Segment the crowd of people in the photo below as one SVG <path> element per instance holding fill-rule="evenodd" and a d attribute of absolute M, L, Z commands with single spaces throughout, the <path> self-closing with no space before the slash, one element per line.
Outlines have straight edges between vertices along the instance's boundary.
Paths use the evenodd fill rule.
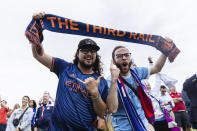
<path fill-rule="evenodd" d="M 53 112 L 54 102 L 55 100 L 51 97 L 49 92 L 47 91 L 45 91 L 39 102 L 30 99 L 29 96 L 23 96 L 21 105 L 21 107 L 19 103 L 16 103 L 13 108 L 14 109 L 9 109 L 9 107 L 5 105 L 8 103 L 4 100 L 1 100 L 0 119 L 0 131 L 47 131 L 49 127 L 51 116 L 52 110 Z M 38 108 L 37 106 L 38 104 Z"/>
<path fill-rule="evenodd" d="M 171 78 L 164 74 L 160 73 L 166 61 L 166 56 L 161 54 L 157 61 L 153 64 L 153 60 L 149 56 L 148 61 L 151 65 L 150 67 L 141 67 L 135 64 L 131 56 L 130 50 L 124 46 L 116 46 L 112 52 L 112 59 L 110 67 L 111 75 L 105 79 L 102 75 L 102 63 L 98 52 L 100 49 L 96 42 L 91 39 L 84 39 L 79 42 L 73 62 L 69 62 L 62 59 L 50 56 L 44 50 L 43 46 L 39 47 L 35 44 L 31 42 L 33 57 L 49 69 L 56 74 L 59 80 L 55 99 L 51 98 L 49 92 L 45 91 L 39 102 L 32 100 L 27 96 L 23 96 L 21 105 L 19 104 L 14 105 L 14 109 L 9 109 L 5 100 L 1 100 L 0 119 L 0 131 L 84 131 L 106 130 L 123 131 L 169 131 L 173 129 L 177 129 L 177 131 L 181 128 L 185 131 L 190 131 L 191 127 L 197 130 L 197 106 L 196 102 L 197 82 L 197 74 L 195 74 L 184 82 L 182 93 L 176 91 L 176 87 L 175 86 L 176 80 Z M 155 87 L 152 87 L 147 78 L 156 73 L 156 82 Z M 45 15 L 42 13 L 32 16 L 36 19 L 42 19 Z M 172 43 L 172 39 L 166 38 L 166 43 Z M 162 80 L 165 85 L 161 85 Z M 147 105 L 147 101 L 152 103 Z"/>

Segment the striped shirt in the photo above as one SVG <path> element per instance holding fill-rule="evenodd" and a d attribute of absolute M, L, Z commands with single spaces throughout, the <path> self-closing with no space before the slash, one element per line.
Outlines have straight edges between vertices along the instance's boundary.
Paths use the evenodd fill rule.
<path fill-rule="evenodd" d="M 92 74 L 84 74 L 79 70 L 77 66 L 58 58 L 53 58 L 52 72 L 53 71 L 58 76 L 59 80 L 56 97 L 56 101 L 54 107 L 54 112 L 52 113 L 52 117 L 50 130 L 61 130 L 60 128 L 67 130 L 65 129 L 71 130 L 73 130 L 69 128 L 75 128 L 75 130 L 84 130 L 90 131 L 95 129 L 91 125 L 91 124 L 96 118 L 97 117 L 93 107 L 93 104 L 88 91 L 85 86 L 76 80 L 76 78 L 78 78 L 84 81 L 85 79 L 89 77 L 94 77 L 92 78 L 96 79 L 100 76 L 96 73 Z M 106 100 L 108 93 L 108 86 L 106 80 L 102 78 L 98 87 L 98 89 L 104 102 L 106 102 Z"/>

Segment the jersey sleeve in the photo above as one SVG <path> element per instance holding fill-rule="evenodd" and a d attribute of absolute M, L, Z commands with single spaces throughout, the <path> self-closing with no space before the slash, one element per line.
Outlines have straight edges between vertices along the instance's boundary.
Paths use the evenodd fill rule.
<path fill-rule="evenodd" d="M 68 64 L 69 63 L 64 60 L 59 58 L 57 58 L 53 57 L 52 60 L 51 71 L 53 72 L 58 76 L 63 72 Z"/>
<path fill-rule="evenodd" d="M 107 82 L 104 78 L 100 79 L 102 80 L 100 86 L 102 86 L 102 89 L 101 87 L 102 90 L 100 90 L 101 97 L 106 104 L 106 102 L 109 90 L 109 88 Z"/>
<path fill-rule="evenodd" d="M 111 81 L 111 76 L 108 76 L 106 79 L 108 86 L 109 90 L 110 89 Z"/>
<path fill-rule="evenodd" d="M 138 67 L 134 68 L 134 70 L 137 74 L 140 79 L 142 80 L 143 79 L 147 79 L 149 77 L 150 73 L 150 69 L 145 67 Z"/>

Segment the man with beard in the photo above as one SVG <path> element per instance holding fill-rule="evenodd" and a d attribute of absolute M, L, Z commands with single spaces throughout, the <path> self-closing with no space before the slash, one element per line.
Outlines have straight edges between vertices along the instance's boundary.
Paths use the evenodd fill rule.
<path fill-rule="evenodd" d="M 84 39 L 79 42 L 77 52 L 76 50 L 75 57 L 72 64 L 62 59 L 57 58 L 47 55 L 44 51 L 43 47 L 41 48 L 43 55 L 38 55 L 38 49 L 35 44 L 32 43 L 32 49 L 33 55 L 40 63 L 44 65 L 48 68 L 58 76 L 59 80 L 54 108 L 51 118 L 50 124 L 49 131 L 95 131 L 95 121 L 98 116 L 103 118 L 105 114 L 107 107 L 105 103 L 107 98 L 108 92 L 108 88 L 106 80 L 100 76 L 102 72 L 100 57 L 97 52 L 100 48 L 93 40 L 89 39 Z M 36 19 L 40 19 L 44 17 L 44 14 L 41 13 L 34 16 L 32 16 Z"/>
<path fill-rule="evenodd" d="M 51 57 L 45 53 L 41 56 L 37 54 L 36 46 L 32 43 L 32 51 L 35 58 L 41 63 L 47 67 L 57 75 L 59 79 L 59 81 L 54 108 L 54 111 L 53 111 L 49 130 L 54 131 L 62 131 L 60 130 L 69 131 L 81 131 L 79 130 L 88 131 L 93 131 L 95 128 L 94 121 L 96 120 L 97 116 L 102 117 L 104 116 L 107 108 L 105 103 L 108 94 L 107 92 L 108 88 L 107 83 L 100 75 L 102 71 L 100 65 L 100 56 L 96 53 L 100 48 L 93 40 L 89 39 L 84 39 L 79 42 L 77 51 L 75 57 L 72 64 L 62 59 Z"/>
<path fill-rule="evenodd" d="M 161 55 L 153 67 L 149 68 L 141 67 L 134 67 L 131 61 L 131 55 L 130 50 L 123 46 L 118 46 L 116 47 L 115 47 L 112 53 L 112 59 L 113 59 L 110 67 L 111 75 L 107 80 L 108 84 L 110 88 L 110 92 L 114 91 L 113 93 L 109 93 L 109 99 L 115 101 L 109 106 L 109 110 L 113 113 L 112 116 L 112 123 L 114 127 L 115 131 L 132 131 L 132 129 L 129 123 L 126 113 L 124 109 L 124 106 L 120 98 L 120 96 L 117 92 L 117 82 L 119 74 L 123 79 L 124 79 L 136 90 L 135 92 L 128 87 L 127 84 L 124 84 L 127 92 L 134 106 L 137 113 L 145 126 L 147 127 L 148 123 L 147 119 L 146 118 L 140 101 L 138 97 L 137 95 L 136 97 L 136 92 L 138 92 L 136 83 L 135 83 L 134 79 L 131 74 L 130 69 L 131 67 L 133 70 L 138 76 L 141 80 L 146 78 L 150 75 L 160 72 L 166 60 L 166 55 L 165 57 L 162 53 Z M 169 42 L 172 40 L 165 39 Z M 116 107 L 118 106 L 117 113 L 116 111 Z M 115 95 L 110 95 L 113 94 Z"/>

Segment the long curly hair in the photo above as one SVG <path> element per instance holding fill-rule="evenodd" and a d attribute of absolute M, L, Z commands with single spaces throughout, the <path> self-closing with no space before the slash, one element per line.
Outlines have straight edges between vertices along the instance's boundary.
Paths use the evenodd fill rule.
<path fill-rule="evenodd" d="M 96 59 L 94 64 L 93 65 L 93 71 L 98 74 L 100 75 L 103 74 L 103 67 L 102 69 L 103 64 L 100 59 L 102 58 L 96 53 Z M 77 55 L 78 55 L 79 51 L 79 50 L 78 48 L 75 54 L 75 57 L 73 61 L 73 64 L 77 66 L 79 61 L 79 59 Z"/>
<path fill-rule="evenodd" d="M 34 100 L 29 100 L 33 102 L 33 108 L 35 109 L 37 106 L 36 101 Z"/>

